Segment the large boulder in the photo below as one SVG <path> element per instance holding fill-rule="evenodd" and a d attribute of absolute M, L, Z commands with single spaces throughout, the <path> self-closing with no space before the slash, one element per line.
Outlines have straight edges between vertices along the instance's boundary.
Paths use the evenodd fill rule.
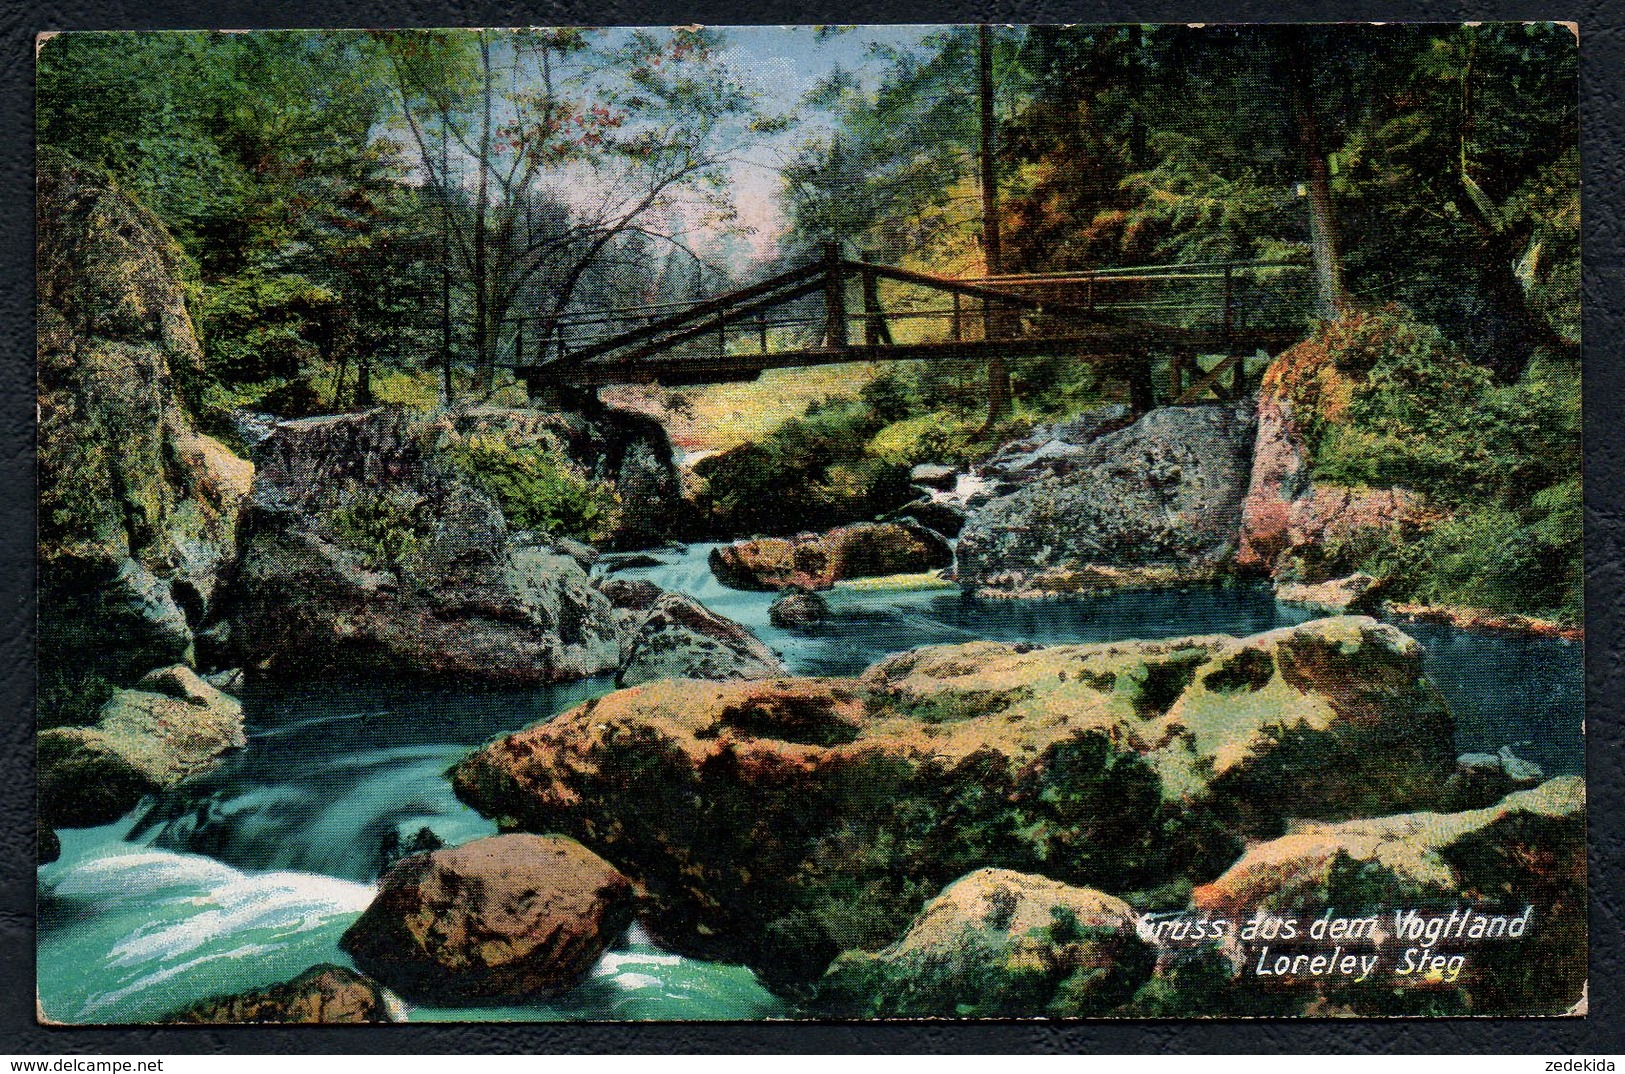
<path fill-rule="evenodd" d="M 955 882 L 927 904 L 898 941 L 876 953 L 849 952 L 836 959 L 820 982 L 816 1004 L 822 1012 L 841 1017 L 1075 1017 L 1103 1013 L 1123 1004 L 1152 973 L 1154 952 L 1136 936 L 1135 911 L 1122 900 L 1089 888 L 1073 887 L 1039 876 L 985 867 Z"/>
<path fill-rule="evenodd" d="M 163 1022 L 190 1024 L 354 1024 L 395 1022 L 384 990 L 375 982 L 344 967 L 324 963 L 310 969 L 290 981 L 237 994 L 202 1001 L 158 1020 Z"/>
<path fill-rule="evenodd" d="M 520 683 L 561 681 L 611 671 L 619 664 L 624 623 L 575 558 L 527 532 L 510 530 L 498 504 L 454 461 L 462 436 L 448 419 L 432 420 L 397 409 L 282 422 L 256 451 L 259 469 L 244 517 L 241 560 L 223 613 L 232 660 L 285 675 L 361 671 L 386 671 Z"/>
<path fill-rule="evenodd" d="M 507 834 L 402 859 L 383 877 L 377 898 L 341 938 L 341 946 L 361 969 L 411 1000 L 448 1004 L 532 1001 L 563 993 L 574 987 L 633 919 L 635 897 L 630 881 L 572 839 Z"/>
<path fill-rule="evenodd" d="M 457 795 L 507 828 L 573 835 L 633 878 L 649 893 L 646 921 L 661 940 L 698 958 L 746 962 L 773 988 L 803 996 L 840 951 L 884 948 L 942 885 L 980 866 L 1008 867 L 1111 890 L 1139 890 L 1174 877 L 1210 877 L 1240 850 L 1240 836 L 1274 836 L 1291 816 L 1331 819 L 1434 804 L 1453 767 L 1452 720 L 1421 672 L 1420 647 L 1393 628 L 1365 619 L 1337 619 L 1244 639 L 1213 637 L 1047 648 L 986 642 L 922 649 L 883 660 L 858 679 L 786 679 L 733 683 L 661 681 L 613 693 L 480 748 L 450 773 Z"/>
<path fill-rule="evenodd" d="M 1383 932 L 1372 947 L 1385 959 L 1384 987 L 1435 987 L 1425 975 L 1395 976 L 1407 948 L 1430 955 L 1466 955 L 1451 991 L 1470 1013 L 1484 1015 L 1561 1014 L 1582 995 L 1587 973 L 1587 885 L 1585 787 L 1581 777 L 1562 777 L 1508 796 L 1487 808 L 1451 813 L 1424 812 L 1300 826 L 1286 836 L 1253 846 L 1219 878 L 1194 889 L 1191 901 L 1198 910 L 1222 915 L 1304 912 L 1317 916 L 1330 907 L 1346 918 L 1376 913 Z M 1459 912 L 1528 916 L 1521 937 L 1471 941 L 1452 936 L 1435 943 L 1401 930 L 1395 918 L 1414 908 L 1425 918 Z"/>
<path fill-rule="evenodd" d="M 134 689 L 118 690 L 103 707 L 98 722 L 92 727 L 57 727 L 40 732 L 36 741 L 41 822 L 60 827 L 80 827 L 112 822 L 145 797 L 212 767 L 224 753 L 246 745 L 241 703 L 204 682 L 183 665 L 151 672 Z"/>
<path fill-rule="evenodd" d="M 1200 910 L 1325 908 L 1339 881 L 1353 879 L 1350 867 L 1373 867 L 1383 884 L 1460 898 L 1472 891 L 1498 898 L 1514 891 L 1513 881 L 1538 876 L 1565 882 L 1585 875 L 1584 823 L 1586 786 L 1580 776 L 1558 777 L 1532 789 L 1515 792 L 1489 807 L 1453 813 L 1422 812 L 1355 819 L 1338 823 L 1302 823 L 1285 836 L 1254 845 L 1217 879 L 1194 888 L 1192 902 Z M 1554 836 L 1525 856 L 1511 852 L 1535 830 Z M 1491 849 L 1479 842 L 1488 835 L 1504 844 Z"/>
<path fill-rule="evenodd" d="M 108 175 L 52 150 L 41 150 L 37 170 L 39 565 L 42 671 L 80 675 L 91 671 L 124 685 L 152 666 L 185 658 L 235 553 L 235 525 L 253 473 L 250 464 L 198 429 L 186 398 L 204 379 L 203 359 L 187 308 L 187 259 L 156 218 L 125 196 Z"/>
<path fill-rule="evenodd" d="M 1052 464 L 1040 466 L 1029 456 L 1001 464 L 1001 473 L 1014 489 L 973 507 L 958 538 L 956 573 L 961 584 L 989 595 L 1032 595 L 1167 584 L 1208 579 L 1231 566 L 1252 454 L 1253 416 L 1250 410 L 1203 406 L 1154 409 L 1134 423 L 1077 445 L 1057 442 L 1043 449 Z"/>
<path fill-rule="evenodd" d="M 1093 454 L 1085 448 L 1101 437 L 1133 424 L 1136 417 L 1129 407 L 1119 404 L 1110 404 L 1092 409 L 1053 424 L 1034 426 L 1025 437 L 1004 444 L 975 468 L 975 475 L 991 487 L 1007 493 L 1045 472 L 1060 474 L 1070 473 L 1080 465 L 1087 465 Z M 960 483 L 955 483 L 954 492 L 958 493 Z"/>
<path fill-rule="evenodd" d="M 923 572 L 952 565 L 953 549 L 941 535 L 923 527 L 902 522 L 854 524 L 819 535 L 745 540 L 713 549 L 710 558 L 711 569 L 720 582 L 736 589 L 771 590 L 795 587 L 807 590 L 828 589 L 841 580 Z"/>
<path fill-rule="evenodd" d="M 712 612 L 688 596 L 667 592 L 653 603 L 630 641 L 616 678 L 617 686 L 630 686 L 656 679 L 679 678 L 717 680 L 760 679 L 783 674 L 786 669 L 775 653 L 744 627 Z"/>

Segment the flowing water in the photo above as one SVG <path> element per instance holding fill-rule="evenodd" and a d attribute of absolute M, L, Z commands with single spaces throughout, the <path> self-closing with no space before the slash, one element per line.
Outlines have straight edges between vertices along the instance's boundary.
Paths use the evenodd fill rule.
<path fill-rule="evenodd" d="M 39 871 L 39 999 L 46 1017 L 68 1023 L 140 1022 L 207 997 L 284 981 L 318 962 L 349 963 L 336 944 L 371 899 L 386 838 L 409 840 L 423 827 L 450 845 L 495 832 L 493 824 L 456 800 L 442 773 L 472 747 L 612 689 L 606 677 L 559 686 L 517 690 L 426 687 L 407 683 L 258 685 L 243 698 L 250 744 L 214 771 L 143 805 L 114 825 L 61 831 L 62 857 Z M 623 572 L 683 592 L 755 631 L 799 674 L 853 675 L 884 655 L 923 645 L 982 639 L 1063 643 L 1221 633 L 1243 635 L 1306 621 L 1310 614 L 1278 604 L 1264 587 L 1201 587 L 1032 602 L 981 601 L 952 590 L 893 592 L 838 589 L 829 595 L 833 616 L 817 630 L 789 632 L 768 623 L 772 594 L 730 590 L 716 583 L 707 566 L 708 545 L 696 545 L 653 566 Z M 1426 666 L 1456 714 L 1460 749 L 1493 751 L 1506 744 L 1551 774 L 1583 772 L 1581 647 L 1561 640 L 1472 634 L 1439 625 L 1402 624 L 1427 650 Z M 516 1007 L 410 1009 L 412 1020 L 648 1020 L 745 1019 L 794 1015 L 744 968 L 696 961 L 662 951 L 635 927 L 600 960 L 583 986 L 548 1003 Z"/>

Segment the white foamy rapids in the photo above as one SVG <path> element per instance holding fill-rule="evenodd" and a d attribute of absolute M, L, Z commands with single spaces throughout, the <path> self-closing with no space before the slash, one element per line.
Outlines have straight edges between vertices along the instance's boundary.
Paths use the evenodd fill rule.
<path fill-rule="evenodd" d="M 374 887 L 319 875 L 292 872 L 246 873 L 201 856 L 114 843 L 96 850 L 83 846 L 73 860 L 40 871 L 39 997 L 47 1018 L 70 1023 L 147 1022 L 203 999 L 287 980 L 319 962 L 348 962 L 336 947 L 340 935 L 374 897 Z"/>
<path fill-rule="evenodd" d="M 997 482 L 983 475 L 971 473 L 963 473 L 957 476 L 954 488 L 949 491 L 933 492 L 932 499 L 938 502 L 948 503 L 963 508 L 967 508 L 972 498 L 984 494 L 991 494 L 997 487 Z"/>
<path fill-rule="evenodd" d="M 417 1022 L 463 1021 L 648 1020 L 734 1020 L 784 1016 L 789 1010 L 762 987 L 752 972 L 740 966 L 698 961 L 658 949 L 643 929 L 634 925 L 615 947 L 603 954 L 578 987 L 562 996 L 527 1005 L 504 1007 L 452 1008 L 406 1005 L 405 1020 Z"/>
<path fill-rule="evenodd" d="M 167 817 L 142 834 L 163 846 L 202 849 L 235 863 L 363 879 L 376 874 L 381 834 L 389 828 L 411 833 L 427 825 L 444 841 L 455 844 L 495 832 L 496 826 L 456 799 L 441 773 L 464 752 L 460 746 L 423 745 L 355 751 L 328 759 L 323 766 L 285 774 L 281 781 L 245 788 L 231 787 L 193 801 L 178 797 Z"/>

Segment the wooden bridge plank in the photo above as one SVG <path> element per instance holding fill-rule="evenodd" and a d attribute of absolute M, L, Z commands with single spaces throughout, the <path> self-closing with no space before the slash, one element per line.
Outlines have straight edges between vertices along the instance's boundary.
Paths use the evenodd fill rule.
<path fill-rule="evenodd" d="M 1191 329 L 1142 320 L 1144 310 L 1172 308 L 1187 317 L 1210 308 L 1199 298 L 1140 305 L 1142 317 L 1125 317 L 1127 306 L 1097 307 L 1093 284 L 1111 279 L 1138 282 L 1199 278 L 1189 270 L 1210 266 L 1147 266 L 1132 270 L 1101 270 L 1068 278 L 1014 277 L 962 280 L 844 258 L 832 242 L 819 260 L 745 288 L 705 300 L 649 323 L 569 350 L 561 335 L 558 358 L 527 364 L 516 353 L 515 371 L 535 388 L 590 388 L 612 384 L 660 381 L 675 383 L 752 379 L 767 369 L 849 362 L 906 361 L 990 361 L 1027 355 L 1064 355 L 1095 364 L 1115 363 L 1130 373 L 1138 396 L 1150 397 L 1150 354 L 1171 355 L 1172 396 L 1185 403 L 1214 387 L 1225 370 L 1244 368 L 1231 357 L 1186 389 L 1183 375 L 1198 354 L 1234 355 L 1262 348 L 1274 350 L 1299 338 L 1300 329 L 1256 329 L 1233 331 L 1233 272 L 1238 266 L 1220 262 L 1225 289 L 1222 325 Z M 888 315 L 881 307 L 876 284 L 882 279 L 944 292 L 953 298 L 952 340 L 898 345 L 892 339 L 889 318 L 923 315 L 908 311 Z M 768 351 L 766 311 L 823 291 L 825 335 L 822 345 L 775 353 Z M 762 353 L 726 355 L 726 328 L 756 318 Z M 863 342 L 857 345 L 849 339 L 846 286 L 852 280 L 862 283 Z M 962 339 L 963 299 L 980 298 L 988 324 L 981 340 Z M 1043 297 L 1045 287 L 1087 279 L 1090 295 L 1087 305 Z M 671 357 L 674 348 L 711 333 L 718 333 L 723 342 L 715 356 Z M 1042 313 L 1033 324 L 1021 324 L 1017 309 Z"/>

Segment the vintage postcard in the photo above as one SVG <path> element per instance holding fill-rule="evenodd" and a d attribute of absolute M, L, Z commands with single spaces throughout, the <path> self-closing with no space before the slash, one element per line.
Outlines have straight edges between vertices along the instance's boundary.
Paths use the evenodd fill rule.
<path fill-rule="evenodd" d="M 1582 1015 L 1587 1012 L 1577 35 L 1565 24 L 802 26 L 60 33 L 38 39 L 38 1017 L 47 1024 Z"/>

